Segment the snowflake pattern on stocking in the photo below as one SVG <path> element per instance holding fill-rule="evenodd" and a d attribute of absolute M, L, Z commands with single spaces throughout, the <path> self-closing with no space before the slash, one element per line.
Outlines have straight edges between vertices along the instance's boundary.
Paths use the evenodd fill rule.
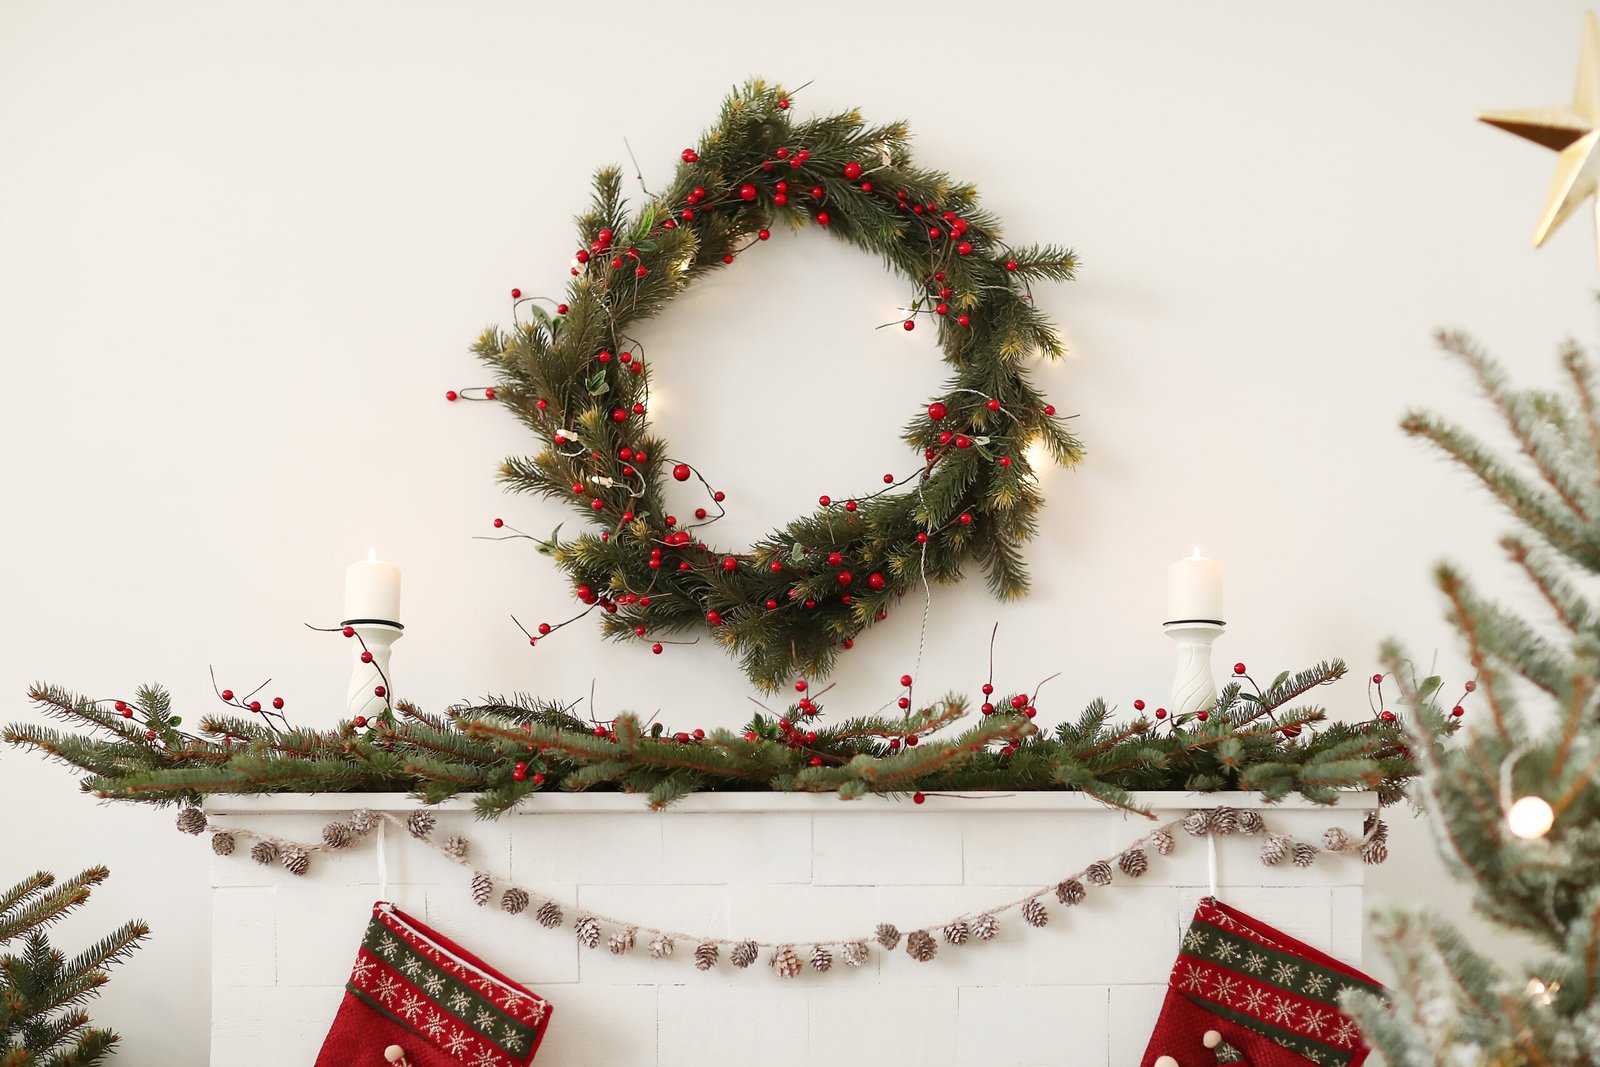
<path fill-rule="evenodd" d="M 1260 974 L 1265 970 L 1269 962 L 1266 956 L 1256 951 L 1251 951 L 1246 954 L 1243 966 L 1253 974 Z"/>
<path fill-rule="evenodd" d="M 1359 1029 L 1353 1020 L 1346 1018 L 1339 1020 L 1331 1036 L 1331 1040 L 1346 1048 L 1352 1048 L 1359 1034 Z"/>
<path fill-rule="evenodd" d="M 1293 1024 L 1294 1015 L 1297 1006 L 1289 997 L 1277 997 L 1270 1009 L 1271 1020 L 1275 1023 L 1289 1025 Z"/>
<path fill-rule="evenodd" d="M 1316 1008 L 1308 1008 L 1302 1018 L 1301 1029 L 1312 1036 L 1320 1036 L 1332 1021 L 1332 1016 L 1326 1011 Z"/>
<path fill-rule="evenodd" d="M 398 1009 L 399 1014 L 404 1017 L 407 1021 L 414 1022 L 418 1020 L 428 1005 L 427 1000 L 419 993 L 408 993 L 403 999 Z"/>
<path fill-rule="evenodd" d="M 1279 962 L 1274 969 L 1272 977 L 1272 983 L 1289 988 L 1294 988 L 1295 979 L 1301 967 L 1284 962 Z"/>
<path fill-rule="evenodd" d="M 359 984 L 365 984 L 377 966 L 371 959 L 365 956 L 358 956 L 352 972 L 352 979 Z"/>
<path fill-rule="evenodd" d="M 470 994 L 463 990 L 458 990 L 450 997 L 447 1006 L 453 1013 L 465 1017 L 473 1002 Z"/>
<path fill-rule="evenodd" d="M 1319 972 L 1313 972 L 1307 976 L 1305 984 L 1305 992 L 1309 995 L 1316 997 L 1321 997 L 1331 984 L 1331 979 Z"/>
<path fill-rule="evenodd" d="M 1183 988 L 1188 991 L 1199 991 L 1209 976 L 1209 971 L 1202 966 L 1191 963 L 1184 964 L 1187 969 L 1181 980 L 1183 984 Z"/>

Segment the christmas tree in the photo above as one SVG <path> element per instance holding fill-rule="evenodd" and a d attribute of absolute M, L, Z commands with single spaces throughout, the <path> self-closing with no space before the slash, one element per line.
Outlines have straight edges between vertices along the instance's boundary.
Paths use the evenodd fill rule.
<path fill-rule="evenodd" d="M 1423 772 L 1416 788 L 1450 872 L 1475 886 L 1474 906 L 1484 917 L 1537 943 L 1539 954 L 1516 971 L 1476 950 L 1462 932 L 1434 914 L 1408 909 L 1379 913 L 1375 928 L 1398 977 L 1391 1002 L 1353 994 L 1347 1003 L 1371 1041 L 1393 1065 L 1482 1064 L 1576 1065 L 1600 1063 L 1600 791 L 1594 787 L 1600 764 L 1600 604 L 1588 591 L 1600 569 L 1600 422 L 1592 364 L 1576 346 L 1562 353 L 1566 382 L 1561 392 L 1514 389 L 1500 368 L 1463 336 L 1444 335 L 1441 345 L 1467 366 L 1511 433 L 1521 455 L 1503 456 L 1457 425 L 1425 412 L 1410 413 L 1402 425 L 1475 475 L 1519 525 L 1500 542 L 1545 609 L 1534 620 L 1486 598 L 1455 567 L 1440 565 L 1436 578 L 1486 697 L 1488 716 L 1444 746 L 1439 741 L 1452 716 L 1437 705 L 1434 681 L 1406 687 L 1417 712 L 1411 723 L 1414 754 Z M 1391 645 L 1385 654 L 1403 686 L 1409 676 L 1401 650 Z"/>
<path fill-rule="evenodd" d="M 51 945 L 44 930 L 87 902 L 93 887 L 107 879 L 109 870 L 96 866 L 58 885 L 52 873 L 38 872 L 0 895 L 0 947 L 19 941 L 20 951 L 0 956 L 0 1067 L 83 1067 L 104 1062 L 119 1040 L 111 1030 L 92 1027 L 82 1005 L 108 981 L 107 968 L 127 957 L 149 933 L 143 921 L 127 922 L 71 959 Z"/>

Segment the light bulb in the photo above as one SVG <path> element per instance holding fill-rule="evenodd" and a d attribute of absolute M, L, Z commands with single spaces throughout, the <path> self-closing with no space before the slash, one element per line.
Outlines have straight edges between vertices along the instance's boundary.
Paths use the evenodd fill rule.
<path fill-rule="evenodd" d="M 368 562 L 376 562 L 376 554 L 375 545 L 369 548 Z"/>
<path fill-rule="evenodd" d="M 1549 1006 L 1553 1001 L 1555 994 L 1561 989 L 1560 981 L 1553 981 L 1548 984 L 1537 977 L 1531 977 L 1525 988 L 1525 992 L 1529 999 L 1542 1006 Z"/>
<path fill-rule="evenodd" d="M 1513 803 L 1507 813 L 1508 828 L 1513 835 L 1523 839 L 1534 839 L 1544 837 L 1553 825 L 1554 813 L 1549 803 L 1540 796 L 1524 796 Z"/>

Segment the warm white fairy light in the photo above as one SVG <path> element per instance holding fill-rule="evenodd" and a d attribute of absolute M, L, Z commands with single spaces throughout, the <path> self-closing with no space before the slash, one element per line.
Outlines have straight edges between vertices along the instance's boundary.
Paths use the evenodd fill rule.
<path fill-rule="evenodd" d="M 1554 819 L 1553 809 L 1544 798 L 1530 795 L 1520 798 L 1511 805 L 1507 813 L 1507 824 L 1511 833 L 1517 837 L 1528 840 L 1544 837 L 1552 827 Z"/>
<path fill-rule="evenodd" d="M 1553 1002 L 1554 996 L 1561 989 L 1560 981 L 1553 981 L 1548 984 L 1537 977 L 1531 977 L 1525 988 L 1525 993 L 1533 1002 L 1542 1006 L 1548 1006 Z"/>
<path fill-rule="evenodd" d="M 1035 436 L 1029 439 L 1024 446 L 1024 453 L 1028 468 L 1032 473 L 1032 477 L 1037 480 L 1048 461 L 1049 455 L 1046 445 L 1042 437 Z"/>

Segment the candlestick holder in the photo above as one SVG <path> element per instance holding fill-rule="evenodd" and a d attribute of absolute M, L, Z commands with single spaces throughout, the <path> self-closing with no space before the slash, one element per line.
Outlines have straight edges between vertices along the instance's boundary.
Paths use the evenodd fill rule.
<path fill-rule="evenodd" d="M 342 625 L 352 627 L 360 637 L 360 642 L 353 642 L 355 660 L 347 694 L 348 713 L 350 717 L 364 716 L 371 720 L 389 708 L 393 689 L 390 662 L 393 643 L 403 635 L 402 624 L 376 620 L 347 620 Z M 362 651 L 371 652 L 371 662 L 362 662 Z M 375 690 L 382 685 L 388 695 L 379 696 Z"/>
<path fill-rule="evenodd" d="M 1211 665 L 1211 646 L 1226 628 L 1221 621 L 1183 620 L 1165 623 L 1162 629 L 1177 644 L 1178 660 L 1170 701 L 1170 710 L 1174 717 L 1209 709 L 1217 702 L 1217 691 Z"/>

